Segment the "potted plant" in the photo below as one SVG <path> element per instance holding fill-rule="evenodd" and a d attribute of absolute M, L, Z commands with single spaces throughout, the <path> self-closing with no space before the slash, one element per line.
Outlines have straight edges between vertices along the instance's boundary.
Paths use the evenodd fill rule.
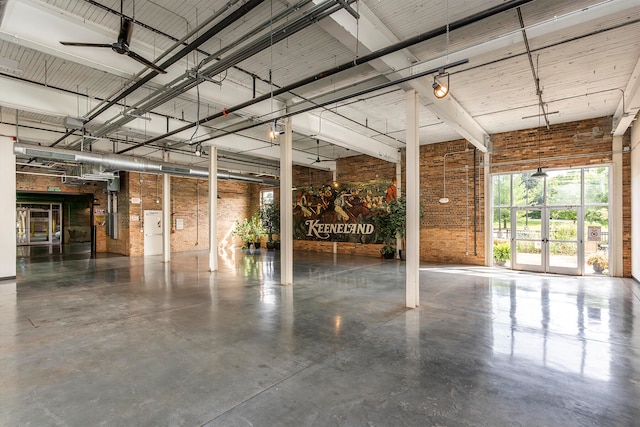
<path fill-rule="evenodd" d="M 393 232 L 392 237 L 394 239 L 398 242 L 400 255 L 400 259 L 405 259 L 404 242 L 406 231 L 406 197 L 399 197 L 399 198 L 392 200 L 388 204 L 389 214 L 389 218 Z M 420 216 L 422 219 L 422 210 L 420 210 Z"/>
<path fill-rule="evenodd" d="M 380 250 L 381 254 L 384 259 L 392 259 L 394 256 L 396 252 L 396 248 L 394 246 L 388 245 L 384 245 Z"/>
<path fill-rule="evenodd" d="M 505 262 L 510 259 L 510 243 L 507 241 L 494 241 L 493 252 L 494 265 L 503 266 L 507 263 Z"/>
<path fill-rule="evenodd" d="M 395 243 L 395 228 L 391 220 L 390 214 L 385 211 L 381 211 L 379 214 L 373 217 L 374 224 L 379 238 L 386 244 L 380 249 L 381 256 L 386 259 L 390 259 L 396 254 L 396 250 L 392 243 Z"/>
<path fill-rule="evenodd" d="M 273 234 L 279 234 L 280 230 L 280 210 L 279 205 L 275 202 L 267 203 L 261 206 L 259 213 L 263 228 L 268 236 L 267 249 L 273 249 L 277 247 L 279 250 L 279 245 L 276 246 L 276 243 L 273 239 Z"/>
<path fill-rule="evenodd" d="M 606 269 L 608 268 L 608 256 L 606 252 L 599 251 L 589 256 L 587 260 L 587 264 L 593 267 L 594 272 L 598 273 L 602 273 Z"/>
<path fill-rule="evenodd" d="M 393 258 L 396 252 L 396 248 L 393 245 L 400 241 L 401 246 L 405 235 L 406 227 L 406 200 L 403 196 L 389 202 L 384 210 L 374 217 L 374 224 L 380 238 L 384 241 L 385 245 L 381 250 L 381 254 L 386 258 Z M 402 259 L 402 250 L 400 253 Z"/>
<path fill-rule="evenodd" d="M 236 221 L 233 234 L 239 237 L 244 243 L 242 248 L 249 248 L 252 244 L 255 249 L 260 249 L 260 235 L 265 233 L 262 227 L 262 223 L 258 215 L 253 215 L 252 217 L 243 219 L 242 221 Z"/>

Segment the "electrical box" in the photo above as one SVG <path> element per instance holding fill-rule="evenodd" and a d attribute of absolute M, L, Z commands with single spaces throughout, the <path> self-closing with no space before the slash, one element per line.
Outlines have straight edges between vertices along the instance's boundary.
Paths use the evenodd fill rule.
<path fill-rule="evenodd" d="M 118 177 L 114 177 L 114 178 L 107 181 L 107 191 L 111 191 L 118 192 L 120 191 L 120 178 Z"/>

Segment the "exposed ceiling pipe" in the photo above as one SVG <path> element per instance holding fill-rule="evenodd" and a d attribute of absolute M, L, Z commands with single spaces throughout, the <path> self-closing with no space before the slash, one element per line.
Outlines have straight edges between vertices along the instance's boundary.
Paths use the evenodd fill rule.
<path fill-rule="evenodd" d="M 14 143 L 14 154 L 36 158 L 102 166 L 105 171 L 121 171 L 140 172 L 172 175 L 206 179 L 209 175 L 208 169 L 204 168 L 150 160 L 142 158 L 113 154 L 104 154 L 89 152 L 82 152 L 51 147 L 34 146 L 26 144 Z M 234 180 L 261 184 L 280 185 L 278 180 L 257 177 L 227 172 L 217 172 L 217 179 Z"/>
<path fill-rule="evenodd" d="M 526 32 L 523 17 L 520 9 L 518 6 L 517 12 L 522 34 L 531 70 L 533 76 L 536 89 L 536 94 L 538 98 L 538 102 L 544 119 L 546 124 L 546 128 L 549 129 L 550 125 L 547 111 L 544 104 L 542 97 L 542 91 L 540 86 L 540 82 L 539 75 L 533 63 L 532 53 L 528 42 L 528 38 Z"/>
<path fill-rule="evenodd" d="M 221 58 L 213 65 L 197 73 L 201 76 L 210 77 L 221 73 L 262 51 L 266 49 L 274 43 L 277 43 L 329 16 L 342 8 L 331 1 L 327 1 L 314 7 L 299 17 L 275 29 L 272 34 L 267 34 L 226 58 Z M 148 96 L 131 107 L 136 109 L 136 113 L 145 113 L 167 102 L 177 96 L 196 86 L 201 82 L 203 78 L 198 78 L 191 80 L 185 80 L 181 78 L 173 81 L 168 86 L 181 82 L 168 90 L 160 90 Z M 94 132 L 94 135 L 103 136 L 129 122 L 132 118 L 124 117 Z M 132 147 L 119 152 L 124 153 L 136 147 Z M 244 36 L 240 40 L 249 38 Z"/>
<path fill-rule="evenodd" d="M 181 46 L 188 46 L 187 40 L 199 33 L 206 27 L 233 7 L 240 0 L 230 0 L 223 7 L 199 24 L 180 39 L 175 38 L 152 27 L 125 15 L 120 11 L 115 10 L 101 4 L 94 0 L 83 0 L 91 5 L 114 14 L 122 19 L 127 19 L 133 21 L 138 26 L 153 32 L 161 34 L 169 38 L 176 43 L 155 59 L 158 61 L 169 55 L 169 53 Z M 112 97 L 117 96 L 122 87 L 115 92 L 106 97 L 107 98 L 95 106 L 87 113 L 90 114 L 97 110 Z M 122 86 L 127 86 L 136 82 L 139 77 L 147 71 L 144 69 L 130 78 L 128 82 Z M 203 52 L 199 49 L 196 49 L 197 52 Z"/>
<path fill-rule="evenodd" d="M 166 69 L 187 55 L 221 31 L 240 19 L 256 7 L 266 0 L 248 0 L 248 1 L 196 39 L 170 58 L 159 65 L 159 68 Z M 85 119 L 85 123 L 93 120 L 118 102 L 126 97 L 158 75 L 157 71 L 151 70 L 147 75 L 125 90 L 113 99 L 109 101 L 98 110 Z M 52 144 L 52 147 L 66 138 L 66 135 Z"/>
<path fill-rule="evenodd" d="M 447 30 L 447 25 L 437 28 L 383 48 L 371 53 L 334 67 L 280 88 L 235 106 L 225 108 L 224 112 L 219 112 L 174 130 L 147 140 L 126 149 L 128 151 L 156 142 L 197 126 L 205 124 L 224 115 L 229 114 L 266 100 L 273 96 L 277 96 L 352 68 L 369 62 L 384 56 L 412 46 L 444 34 L 448 31 L 452 31 L 501 13 L 521 6 L 534 0 L 512 0 L 488 9 L 484 11 L 459 20 L 449 24 Z"/>

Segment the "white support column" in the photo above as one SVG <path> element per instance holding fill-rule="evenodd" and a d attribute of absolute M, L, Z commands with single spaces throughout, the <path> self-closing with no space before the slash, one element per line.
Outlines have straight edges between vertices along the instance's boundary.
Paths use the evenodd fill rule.
<path fill-rule="evenodd" d="M 490 151 L 484 154 L 483 162 L 484 166 L 484 194 L 486 195 L 484 198 L 484 231 L 485 261 L 484 266 L 492 266 L 493 246 L 493 228 L 492 201 L 493 199 L 491 177 L 491 156 Z M 472 231 L 477 235 L 477 229 Z"/>
<path fill-rule="evenodd" d="M 401 162 L 398 162 L 394 165 L 396 165 L 396 176 L 397 192 L 397 196 L 400 197 L 402 196 L 402 166 Z"/>
<path fill-rule="evenodd" d="M 171 258 L 171 244 L 170 240 L 171 234 L 171 209 L 170 196 L 171 192 L 170 183 L 171 176 L 165 173 L 163 176 L 162 205 L 163 227 L 163 262 L 170 262 Z"/>
<path fill-rule="evenodd" d="M 0 280 L 7 279 L 14 279 L 16 276 L 16 161 L 14 153 L 14 144 L 12 138 L 0 136 L 0 177 L 2 184 L 0 187 L 0 200 L 3 200 L 3 209 L 0 210 L 0 236 L 2 236 L 3 243 L 0 249 Z"/>
<path fill-rule="evenodd" d="M 613 136 L 612 147 L 613 154 L 612 181 L 611 191 L 612 195 L 610 219 L 610 229 L 614 232 L 610 234 L 609 249 L 609 267 L 610 275 L 616 277 L 623 277 L 623 265 L 622 261 L 623 257 L 623 181 L 622 136 Z"/>
<path fill-rule="evenodd" d="M 640 124 L 631 128 L 630 154 L 631 170 L 631 227 L 631 275 L 635 280 L 640 281 Z"/>
<path fill-rule="evenodd" d="M 407 117 L 406 164 L 406 191 L 407 213 L 406 236 L 406 308 L 416 308 L 419 304 L 419 275 L 420 253 L 420 183 L 419 164 L 420 158 L 419 131 L 418 98 L 416 91 L 412 89 L 406 92 Z"/>
<path fill-rule="evenodd" d="M 209 196 L 208 200 L 209 214 L 209 271 L 218 271 L 218 249 L 217 226 L 217 197 L 218 193 L 217 176 L 218 163 L 217 154 L 217 147 L 213 146 L 210 149 L 209 174 Z"/>
<path fill-rule="evenodd" d="M 280 144 L 280 187 L 281 247 L 281 285 L 293 285 L 293 239 L 292 190 L 293 186 L 292 177 L 292 121 L 290 117 L 286 122 L 285 134 Z"/>
<path fill-rule="evenodd" d="M 399 199 L 402 195 L 402 177 L 401 173 L 402 169 L 402 165 L 400 161 L 395 164 L 396 168 L 395 176 L 396 180 L 397 196 Z M 399 251 L 405 251 L 406 249 L 404 244 L 405 238 L 396 236 L 396 246 L 398 250 L 396 253 L 396 259 L 401 259 L 402 257 Z"/>

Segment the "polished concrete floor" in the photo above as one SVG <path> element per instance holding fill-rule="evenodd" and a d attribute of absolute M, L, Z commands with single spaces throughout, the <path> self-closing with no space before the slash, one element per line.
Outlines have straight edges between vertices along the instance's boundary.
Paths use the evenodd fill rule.
<path fill-rule="evenodd" d="M 410 311 L 404 308 L 404 262 L 371 258 L 314 254 L 295 254 L 294 286 L 279 286 L 279 259 L 273 252 L 245 255 L 238 250 L 221 257 L 219 273 L 207 272 L 207 253 L 174 254 L 171 265 L 161 263 L 160 257 L 140 258 L 110 257 L 18 263 L 18 281 L 0 284 L 0 426 L 636 426 L 640 425 L 640 285 L 629 279 L 537 275 L 490 268 L 425 266 L 421 271 L 421 307 Z"/>

